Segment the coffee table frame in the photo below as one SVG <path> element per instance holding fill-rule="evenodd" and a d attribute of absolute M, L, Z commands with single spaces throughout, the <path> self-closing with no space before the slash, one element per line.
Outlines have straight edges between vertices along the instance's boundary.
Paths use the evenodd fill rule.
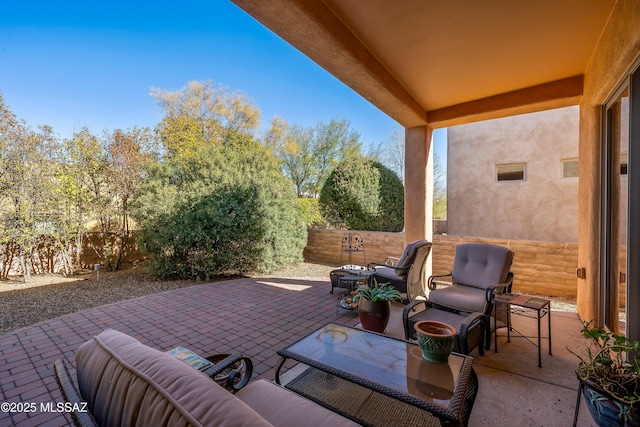
<path fill-rule="evenodd" d="M 477 390 L 477 377 L 472 367 L 473 363 L 472 357 L 454 353 L 450 356 L 460 363 L 460 368 L 452 395 L 447 407 L 428 401 L 418 396 L 392 388 L 380 382 L 355 374 L 343 366 L 350 366 L 356 368 L 358 363 L 367 363 L 375 369 L 389 369 L 382 364 L 376 366 L 377 359 L 375 354 L 370 354 L 366 361 L 345 356 L 340 359 L 343 368 L 338 367 L 298 353 L 291 348 L 307 340 L 312 340 L 324 332 L 343 329 L 349 333 L 362 334 L 373 334 L 368 338 L 378 341 L 389 340 L 390 349 L 397 347 L 407 350 L 413 347 L 417 348 L 417 344 L 368 331 L 353 328 L 346 326 L 330 323 L 276 353 L 281 357 L 276 367 L 276 383 L 280 384 L 280 372 L 286 360 L 290 359 L 367 388 L 391 398 L 396 399 L 424 410 L 439 418 L 445 425 L 466 425 Z M 348 339 L 344 342 L 331 344 L 337 346 L 349 346 Z M 430 363 L 422 360 L 422 363 Z"/>

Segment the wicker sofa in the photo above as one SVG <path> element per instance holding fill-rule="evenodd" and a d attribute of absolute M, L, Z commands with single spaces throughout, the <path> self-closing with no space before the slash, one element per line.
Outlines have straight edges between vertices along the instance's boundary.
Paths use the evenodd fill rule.
<path fill-rule="evenodd" d="M 66 400 L 73 402 L 86 402 L 88 412 L 79 411 L 73 414 L 75 425 L 126 426 L 257 426 L 357 426 L 353 422 L 269 381 L 263 380 L 253 381 L 234 394 L 228 391 L 206 375 L 183 362 L 164 353 L 144 345 L 134 338 L 114 330 L 108 329 L 80 346 L 76 354 L 77 390 L 62 360 L 55 361 L 56 377 Z"/>

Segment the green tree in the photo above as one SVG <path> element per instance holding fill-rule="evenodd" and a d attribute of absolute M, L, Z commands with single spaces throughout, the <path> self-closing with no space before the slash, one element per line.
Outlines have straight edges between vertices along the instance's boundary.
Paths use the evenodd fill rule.
<path fill-rule="evenodd" d="M 319 203 L 323 216 L 335 227 L 356 230 L 385 231 L 395 232 L 402 231 L 404 224 L 404 189 L 401 181 L 393 172 L 381 164 L 371 159 L 360 157 L 350 157 L 339 164 L 331 173 L 320 193 Z"/>
<path fill-rule="evenodd" d="M 260 111 L 246 95 L 238 91 L 233 92 L 222 86 L 214 87 L 212 81 L 192 81 L 178 91 L 169 91 L 153 87 L 150 92 L 151 97 L 155 99 L 164 115 L 163 123 L 160 128 L 161 137 L 170 153 L 179 153 L 183 150 L 190 153 L 199 142 L 212 143 L 224 141 L 227 136 L 237 133 L 253 135 L 260 124 Z"/>
<path fill-rule="evenodd" d="M 140 221 L 142 242 L 149 254 L 149 266 L 157 275 L 191 278 L 209 278 L 215 275 L 244 273 L 251 271 L 267 272 L 286 264 L 300 261 L 306 240 L 306 232 L 302 215 L 296 203 L 296 198 L 288 180 L 283 176 L 276 158 L 247 135 L 236 133 L 227 137 L 227 143 L 223 145 L 202 144 L 194 161 L 203 165 L 194 176 L 192 167 L 169 158 L 150 169 L 150 179 L 137 203 L 136 218 Z M 181 178 L 184 171 L 189 178 Z M 158 200 L 162 200 L 162 206 L 158 206 Z"/>
<path fill-rule="evenodd" d="M 144 170 L 143 165 L 148 155 L 145 150 L 153 136 L 148 128 L 135 128 L 128 130 L 116 130 L 110 133 L 106 131 L 101 138 L 84 128 L 64 143 L 64 168 L 58 179 L 62 195 L 61 204 L 65 210 L 63 226 L 67 242 L 74 242 L 74 246 L 68 245 L 67 253 L 75 249 L 74 267 L 79 266 L 83 237 L 86 236 L 87 226 L 97 229 L 100 245 L 94 245 L 92 239 L 88 240 L 94 251 L 109 270 L 117 270 L 121 267 L 122 259 L 128 249 L 130 238 L 130 204 L 144 180 Z"/>
<path fill-rule="evenodd" d="M 115 223 L 109 223 L 109 228 L 101 230 L 104 245 L 109 248 L 109 242 L 113 237 L 115 246 L 111 252 L 113 261 L 109 260 L 115 270 L 119 269 L 128 248 L 131 237 L 130 210 L 130 203 L 140 190 L 145 179 L 144 164 L 148 161 L 149 156 L 145 149 L 152 137 L 150 130 L 146 128 L 135 128 L 124 131 L 119 129 L 106 136 L 106 149 L 109 166 L 107 170 L 109 177 L 111 200 L 116 219 Z"/>
<path fill-rule="evenodd" d="M 280 160 L 283 171 L 292 182 L 298 197 L 303 197 L 310 189 L 310 183 L 316 173 L 316 162 L 314 156 L 313 137 L 313 133 L 311 129 L 294 126 L 290 126 L 287 122 L 276 117 L 272 122 L 271 128 L 268 132 L 263 143 L 272 150 L 272 151 Z"/>
<path fill-rule="evenodd" d="M 382 144 L 379 155 L 379 160 L 397 174 L 404 182 L 405 164 L 405 150 L 404 133 L 401 127 L 394 127 L 389 135 Z M 433 197 L 433 219 L 446 219 L 447 209 L 447 182 L 446 167 L 441 160 L 438 152 L 433 152 L 433 176 L 434 180 Z"/>
<path fill-rule="evenodd" d="M 301 260 L 306 237 L 304 222 L 291 185 L 281 172 L 281 164 L 271 152 L 257 143 L 252 136 L 258 124 L 259 112 L 245 96 L 238 93 L 229 94 L 225 89 L 214 89 L 210 83 L 192 82 L 177 92 L 151 91 L 165 115 L 157 130 L 158 137 L 167 154 L 146 166 L 148 177 L 135 204 L 135 217 L 139 224 L 141 241 L 148 252 L 150 268 L 160 276 L 198 277 L 207 278 L 217 275 L 253 271 L 269 271 L 282 265 Z"/>
<path fill-rule="evenodd" d="M 63 257 L 66 273 L 71 273 L 79 268 L 83 245 L 83 239 L 86 233 L 86 226 L 93 218 L 93 212 L 90 208 L 90 203 L 92 191 L 91 178 L 96 175 L 96 170 L 102 167 L 101 155 L 102 149 L 97 138 L 86 127 L 73 134 L 72 138 L 65 140 L 63 144 L 62 166 L 57 178 L 60 194 L 59 206 L 63 212 L 61 224 L 64 244 Z"/>
<path fill-rule="evenodd" d="M 42 126 L 37 130 L 31 129 L 23 122 L 16 119 L 0 96 L 0 171 L 0 187 L 2 198 L 0 205 L 4 214 L 4 219 L 1 224 L 0 241 L 6 245 L 14 245 L 25 282 L 29 281 L 34 266 L 33 262 L 41 236 L 55 227 L 56 215 L 52 201 L 56 200 L 55 179 L 58 153 L 57 141 L 50 126 Z"/>
<path fill-rule="evenodd" d="M 324 122 L 320 122 L 316 127 L 314 133 L 314 147 L 313 154 L 316 172 L 310 189 L 313 194 L 317 196 L 330 173 L 336 166 L 341 161 L 347 158 L 359 155 L 361 150 L 360 135 L 356 131 L 351 129 L 349 120 L 343 119 L 331 119 L 328 123 Z"/>
<path fill-rule="evenodd" d="M 281 161 L 283 172 L 291 179 L 299 197 L 311 196 L 316 198 L 330 171 L 342 160 L 352 156 L 359 155 L 361 148 L 360 135 L 350 128 L 350 122 L 345 119 L 333 119 L 328 122 L 319 122 L 315 128 L 307 128 L 289 125 L 286 121 L 278 117 L 274 117 L 270 128 L 262 139 L 262 143 L 271 150 Z"/>

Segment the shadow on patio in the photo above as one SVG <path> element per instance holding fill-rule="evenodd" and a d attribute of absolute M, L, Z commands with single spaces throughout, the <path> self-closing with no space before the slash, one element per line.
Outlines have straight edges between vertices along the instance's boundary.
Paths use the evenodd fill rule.
<path fill-rule="evenodd" d="M 52 371 L 53 360 L 64 357 L 75 366 L 74 354 L 80 344 L 107 328 L 112 328 L 133 336 L 145 344 L 165 351 L 182 344 L 205 356 L 217 353 L 241 352 L 254 361 L 254 378 L 274 379 L 277 351 L 329 321 L 354 326 L 358 324 L 357 313 L 337 308 L 337 295 L 329 294 L 328 279 L 245 278 L 190 287 L 147 296 L 90 309 L 43 322 L 0 336 L 0 397 L 2 401 L 31 403 L 62 402 Z M 481 384 L 469 425 L 515 425 L 566 426 L 572 423 L 577 386 L 574 370 L 576 358 L 567 351 L 567 347 L 579 352 L 583 350 L 585 341 L 579 335 L 581 324 L 576 314 L 553 311 L 552 317 L 553 357 L 547 354 L 547 345 L 543 340 L 542 368 L 537 368 L 536 348 L 520 338 L 506 344 L 506 336 L 499 339 L 499 354 L 490 349 L 483 358 L 474 349 L 474 364 Z M 70 419 L 61 414 L 36 412 L 30 413 L 0 413 L 0 426 L 70 425 Z M 514 318 L 514 326 L 528 335 L 535 329 L 534 320 Z M 398 311 L 396 309 L 388 333 L 395 335 L 401 332 Z M 579 426 L 592 425 L 587 409 L 582 405 Z"/>

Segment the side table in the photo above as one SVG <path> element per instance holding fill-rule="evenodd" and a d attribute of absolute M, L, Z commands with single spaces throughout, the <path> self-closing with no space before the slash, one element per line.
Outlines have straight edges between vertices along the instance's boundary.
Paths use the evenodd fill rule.
<path fill-rule="evenodd" d="M 548 323 L 548 335 L 549 355 L 552 355 L 551 342 L 551 319 L 550 300 L 538 297 L 512 293 L 504 293 L 496 296 L 494 302 L 494 319 L 497 319 L 498 305 L 506 305 L 507 313 L 507 342 L 510 342 L 510 333 L 512 329 L 516 333 L 538 347 L 538 367 L 541 367 L 541 318 L 547 315 Z M 511 327 L 511 314 L 537 319 L 537 345 L 526 336 Z M 498 352 L 497 339 L 497 326 L 494 343 L 494 351 Z"/>
<path fill-rule="evenodd" d="M 334 288 L 338 287 L 347 289 L 349 291 L 353 291 L 358 285 L 362 284 L 366 285 L 368 282 L 368 277 L 372 275 L 374 271 L 368 269 L 364 266 L 354 265 L 349 264 L 340 267 L 330 272 L 331 291 L 329 292 L 333 294 Z"/>

